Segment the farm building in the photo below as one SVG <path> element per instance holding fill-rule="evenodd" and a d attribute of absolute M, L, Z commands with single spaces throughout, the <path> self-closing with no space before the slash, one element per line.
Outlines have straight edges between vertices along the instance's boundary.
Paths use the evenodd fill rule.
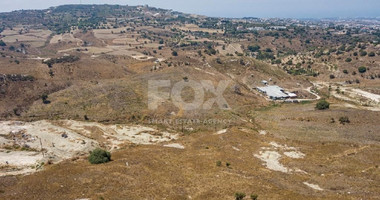
<path fill-rule="evenodd" d="M 272 86 L 258 87 L 257 86 L 257 90 L 262 93 L 266 94 L 270 99 L 277 100 L 281 99 L 294 98 L 298 96 L 294 93 L 288 92 L 286 91 L 282 88 L 276 85 L 270 85 Z"/>

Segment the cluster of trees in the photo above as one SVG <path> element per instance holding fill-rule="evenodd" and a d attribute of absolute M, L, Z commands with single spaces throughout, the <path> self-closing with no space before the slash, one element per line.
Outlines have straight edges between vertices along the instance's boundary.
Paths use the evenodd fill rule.
<path fill-rule="evenodd" d="M 50 69 L 53 65 L 53 64 L 60 63 L 72 63 L 78 61 L 80 58 L 76 56 L 68 55 L 70 56 L 65 56 L 58 58 L 52 58 L 46 61 L 43 61 L 43 63 L 48 65 Z"/>
<path fill-rule="evenodd" d="M 252 52 L 258 52 L 259 51 L 261 47 L 257 45 L 250 45 L 249 47 L 248 45 L 248 50 Z"/>
<path fill-rule="evenodd" d="M 264 51 L 259 51 L 256 57 L 257 59 L 261 60 L 265 60 L 269 59 L 271 60 L 275 59 L 275 57 L 273 53 L 271 52 L 266 52 L 268 51 L 262 52 Z"/>
<path fill-rule="evenodd" d="M 272 50 L 269 48 L 265 49 L 265 51 L 261 51 L 260 49 L 262 48 L 258 45 L 249 45 L 247 48 L 249 51 L 253 53 L 253 52 L 257 52 L 256 58 L 260 60 L 265 60 L 269 59 L 270 60 L 274 60 L 275 58 L 275 57 Z"/>

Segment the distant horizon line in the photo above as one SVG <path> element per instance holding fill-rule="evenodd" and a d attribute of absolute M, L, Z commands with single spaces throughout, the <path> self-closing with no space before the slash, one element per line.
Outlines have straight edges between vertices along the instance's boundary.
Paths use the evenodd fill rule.
<path fill-rule="evenodd" d="M 147 6 L 152 8 L 156 8 L 166 10 L 171 10 L 175 12 L 179 12 L 184 14 L 197 15 L 213 18 L 217 18 L 236 19 L 255 18 L 258 19 L 288 19 L 309 20 L 324 20 L 335 19 L 333 20 L 340 19 L 379 19 L 380 21 L 380 16 L 373 17 L 367 16 L 345 17 L 257 17 L 253 16 L 237 17 L 215 16 L 210 15 L 193 13 L 189 13 L 172 9 L 153 6 L 146 4 L 130 5 L 132 4 L 107 4 L 109 3 L 101 4 L 91 4 L 75 3 L 73 4 L 63 4 L 54 6 L 50 6 L 46 8 L 38 8 L 32 9 L 34 8 L 26 9 L 19 9 L 8 11 L 0 11 L 0 13 L 8 13 L 20 11 L 41 10 L 45 10 L 56 7 L 65 6 L 75 6 L 79 5 L 92 6 L 99 6 L 103 5 L 116 6 L 132 6 L 130 7 Z"/>

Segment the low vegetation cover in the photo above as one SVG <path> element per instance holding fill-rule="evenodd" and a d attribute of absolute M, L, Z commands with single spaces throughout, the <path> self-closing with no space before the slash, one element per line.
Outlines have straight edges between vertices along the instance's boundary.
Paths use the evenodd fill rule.
<path fill-rule="evenodd" d="M 57 58 L 52 58 L 45 61 L 43 61 L 43 63 L 49 65 L 47 66 L 51 67 L 55 64 L 60 63 L 72 63 L 77 61 L 81 59 L 77 56 L 69 55 L 67 56 L 65 56 Z"/>

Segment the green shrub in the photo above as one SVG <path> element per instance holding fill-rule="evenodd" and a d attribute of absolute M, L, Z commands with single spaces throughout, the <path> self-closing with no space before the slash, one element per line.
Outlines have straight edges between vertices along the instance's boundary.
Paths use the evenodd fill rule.
<path fill-rule="evenodd" d="M 94 150 L 90 153 L 90 155 L 88 159 L 91 164 L 97 164 L 106 163 L 110 161 L 111 161 L 111 156 L 110 152 L 108 152 L 104 150 L 98 148 Z"/>
<path fill-rule="evenodd" d="M 375 55 L 375 53 L 373 52 L 371 52 L 367 55 L 370 57 L 374 57 Z"/>
<path fill-rule="evenodd" d="M 48 99 L 48 95 L 46 94 L 42 94 L 41 97 L 43 103 L 45 104 L 49 104 L 50 102 Z"/>
<path fill-rule="evenodd" d="M 235 198 L 236 200 L 240 200 L 245 199 L 243 198 L 247 195 L 245 193 L 237 192 L 235 194 Z"/>
<path fill-rule="evenodd" d="M 346 116 L 342 117 L 339 118 L 340 123 L 344 125 L 346 123 L 350 123 L 350 121 L 348 117 Z"/>
<path fill-rule="evenodd" d="M 256 194 L 251 194 L 250 197 L 252 200 L 257 200 L 258 199 L 258 195 Z"/>
<path fill-rule="evenodd" d="M 325 100 L 320 100 L 316 105 L 316 109 L 321 110 L 329 109 L 330 103 Z"/>
<path fill-rule="evenodd" d="M 346 58 L 345 62 L 351 62 L 353 60 L 350 58 Z"/>
<path fill-rule="evenodd" d="M 2 40 L 0 40 L 0 46 L 4 47 L 5 45 L 6 47 L 6 43 Z"/>
<path fill-rule="evenodd" d="M 358 68 L 358 71 L 361 73 L 365 73 L 367 70 L 367 68 L 363 66 L 362 66 Z"/>
<path fill-rule="evenodd" d="M 173 51 L 172 54 L 174 56 L 178 56 L 178 53 L 175 51 Z"/>
<path fill-rule="evenodd" d="M 221 161 L 217 161 L 216 164 L 216 166 L 220 167 L 222 164 L 222 162 Z"/>

